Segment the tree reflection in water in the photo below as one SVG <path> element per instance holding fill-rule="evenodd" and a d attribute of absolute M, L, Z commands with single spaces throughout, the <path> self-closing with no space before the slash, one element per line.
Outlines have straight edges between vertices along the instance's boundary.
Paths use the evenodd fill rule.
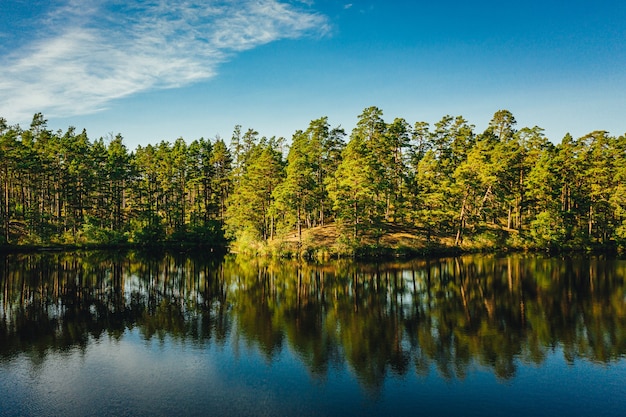
<path fill-rule="evenodd" d="M 321 265 L 284 261 L 246 261 L 236 257 L 212 258 L 165 254 L 148 255 L 101 252 L 54 254 L 11 254 L 0 257 L 0 362 L 23 352 L 34 360 L 42 360 L 48 352 L 84 347 L 101 337 L 122 338 L 126 329 L 137 328 L 145 339 L 173 338 L 201 346 L 212 343 L 224 345 L 231 337 L 259 350 L 270 363 L 287 347 L 295 353 L 313 376 L 324 380 L 331 367 L 348 366 L 365 388 L 376 391 L 389 374 L 401 376 L 411 372 L 425 376 L 434 368 L 442 377 L 463 379 L 472 367 L 485 367 L 502 379 L 514 378 L 519 362 L 541 364 L 552 349 L 561 348 L 568 362 L 582 359 L 602 363 L 617 361 L 626 355 L 625 261 L 596 258 L 554 258 L 531 255 L 496 256 L 488 255 L 377 264 L 366 264 L 341 261 Z"/>

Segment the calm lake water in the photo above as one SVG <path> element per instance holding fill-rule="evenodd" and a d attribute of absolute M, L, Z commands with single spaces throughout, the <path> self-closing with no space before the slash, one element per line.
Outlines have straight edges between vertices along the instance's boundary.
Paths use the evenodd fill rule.
<path fill-rule="evenodd" d="M 494 256 L 487 255 L 374 264 L 339 261 L 321 265 L 163 254 L 142 255 L 105 252 L 0 255 L 0 416 L 210 415 L 214 416 L 431 415 L 626 416 L 626 260 L 578 257 L 552 258 L 533 255 Z"/>

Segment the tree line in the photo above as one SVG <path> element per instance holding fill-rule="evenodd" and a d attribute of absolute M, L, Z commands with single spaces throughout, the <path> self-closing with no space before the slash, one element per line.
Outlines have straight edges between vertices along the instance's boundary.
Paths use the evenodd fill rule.
<path fill-rule="evenodd" d="M 538 126 L 519 128 L 511 111 L 497 111 L 482 134 L 461 116 L 446 116 L 432 125 L 423 121 L 412 124 L 401 118 L 386 122 L 379 107 L 365 108 L 349 136 L 341 127 L 331 127 L 326 116 L 312 121 L 306 129 L 295 132 L 288 145 L 286 139 L 261 137 L 257 131 L 236 126 L 228 146 L 223 139 L 178 140 L 127 150 L 120 135 L 90 141 L 85 130 L 50 131 L 42 114 L 35 114 L 29 129 L 9 125 L 0 117 L 0 242 L 4 244 L 90 243 L 103 244 L 172 242 L 269 241 L 288 234 L 301 240 L 304 229 L 335 224 L 342 240 L 353 244 L 378 238 L 391 230 L 409 230 L 427 241 L 444 241 L 457 246 L 486 242 L 493 245 L 546 248 L 555 247 L 626 246 L 626 136 L 615 137 L 598 130 L 576 139 L 568 134 L 557 144 L 552 143 Z"/>

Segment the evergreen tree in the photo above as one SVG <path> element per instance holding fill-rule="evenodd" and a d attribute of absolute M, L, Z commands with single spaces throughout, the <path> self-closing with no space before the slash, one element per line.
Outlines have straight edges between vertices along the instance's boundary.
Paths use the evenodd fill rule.
<path fill-rule="evenodd" d="M 157 243 L 161 241 L 165 238 L 165 232 L 162 222 L 163 216 L 160 204 L 159 191 L 159 164 L 156 148 L 150 144 L 145 147 L 140 146 L 136 149 L 134 158 L 136 174 L 136 178 L 133 190 L 133 214 L 135 226 L 133 227 L 134 241 L 140 243 Z"/>
<path fill-rule="evenodd" d="M 384 215 L 385 201 L 379 197 L 380 184 L 376 181 L 380 180 L 380 172 L 374 164 L 370 149 L 366 141 L 368 139 L 354 133 L 351 139 L 344 151 L 342 160 L 335 174 L 335 180 L 329 184 L 329 194 L 333 202 L 333 208 L 336 214 L 337 221 L 345 228 L 352 229 L 352 236 L 356 239 L 360 236 L 360 232 L 364 230 L 374 230 L 380 226 Z"/>
<path fill-rule="evenodd" d="M 282 180 L 284 167 L 281 153 L 278 149 L 278 142 L 264 138 L 258 143 L 253 143 L 257 133 L 249 129 L 245 154 L 240 167 L 241 171 L 233 186 L 233 191 L 228 200 L 228 206 L 226 212 L 226 229 L 230 237 L 239 238 L 246 234 L 255 239 L 267 240 L 274 238 L 276 214 L 273 212 L 274 192 Z"/>
<path fill-rule="evenodd" d="M 214 175 L 213 175 L 211 187 L 215 194 L 216 201 L 215 202 L 218 208 L 218 218 L 222 224 L 225 218 L 226 206 L 226 202 L 229 196 L 231 188 L 232 157 L 230 152 L 222 139 L 217 139 L 213 146 L 213 150 L 210 161 Z"/>
<path fill-rule="evenodd" d="M 332 204 L 328 202 L 327 182 L 337 169 L 343 147 L 343 130 L 337 128 L 331 131 L 326 116 L 312 121 L 306 131 L 297 131 L 294 135 L 287 159 L 286 176 L 285 180 L 276 191 L 276 206 L 283 214 L 287 230 L 294 226 L 300 238 L 303 226 L 309 228 L 319 224 L 323 225 L 330 212 Z"/>
<path fill-rule="evenodd" d="M 492 245 L 509 243 L 539 247 L 626 246 L 626 139 L 613 137 L 604 131 L 594 131 L 576 140 L 568 135 L 555 147 L 538 127 L 516 129 L 516 120 L 508 110 L 497 111 L 482 134 L 475 135 L 473 126 L 462 117 L 445 116 L 431 127 L 423 121 L 411 125 L 399 117 L 387 124 L 379 107 L 364 108 L 346 146 L 342 128 L 331 129 L 326 116 L 311 121 L 307 129 L 295 132 L 285 161 L 283 138 L 260 138 L 257 131 L 235 126 L 230 150 L 219 137 L 213 142 L 201 138 L 188 144 L 181 138 L 128 151 L 120 135 L 90 142 L 86 130 L 79 133 L 73 127 L 53 133 L 41 113 L 36 113 L 26 131 L 0 118 L 0 243 L 120 243 L 131 237 L 134 242 L 145 243 L 172 240 L 213 241 L 224 227 L 231 237 L 270 240 L 278 233 L 291 233 L 335 221 L 342 231 L 357 239 L 382 236 L 390 225 L 422 230 L 427 239 L 453 240 L 459 245 L 487 241 Z"/>
<path fill-rule="evenodd" d="M 130 157 L 124 144 L 122 136 L 118 134 L 108 145 L 107 173 L 110 186 L 109 192 L 112 211 L 111 216 L 111 230 L 117 232 L 122 232 L 126 230 L 127 213 L 126 210 L 126 201 L 127 183 L 130 178 Z"/>
<path fill-rule="evenodd" d="M 312 211 L 316 203 L 316 178 L 313 161 L 317 160 L 316 155 L 311 155 L 307 152 L 310 148 L 309 137 L 303 131 L 299 131 L 294 134 L 287 159 L 286 176 L 285 180 L 274 191 L 278 207 L 287 215 L 287 225 L 295 223 L 299 239 L 301 239 L 303 219 Z"/>

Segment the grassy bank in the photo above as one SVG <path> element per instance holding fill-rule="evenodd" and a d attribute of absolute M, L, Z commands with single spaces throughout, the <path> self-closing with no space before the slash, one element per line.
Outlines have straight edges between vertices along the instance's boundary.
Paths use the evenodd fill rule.
<path fill-rule="evenodd" d="M 582 240 L 574 240 L 555 246 L 542 246 L 525 239 L 515 230 L 493 227 L 487 227 L 463 238 L 458 245 L 452 237 L 428 236 L 425 231 L 417 228 L 411 229 L 391 224 L 385 225 L 375 232 L 363 233 L 356 239 L 341 231 L 336 224 L 322 226 L 303 230 L 301 236 L 293 232 L 276 237 L 268 241 L 261 241 L 249 234 L 241 234 L 235 241 L 217 240 L 185 239 L 136 243 L 128 242 L 70 244 L 54 243 L 46 244 L 0 245 L 0 252 L 33 252 L 87 250 L 129 250 L 148 251 L 171 250 L 187 252 L 237 253 L 241 255 L 314 260 L 322 260 L 342 258 L 376 259 L 407 258 L 431 255 L 456 255 L 466 253 L 510 252 L 531 251 L 557 253 L 585 252 L 590 253 L 626 253 L 625 248 L 615 244 L 596 244 Z"/>
<path fill-rule="evenodd" d="M 456 254 L 464 252 L 496 249 L 479 242 L 457 246 L 452 239 L 440 238 L 427 239 L 421 231 L 417 229 L 411 230 L 390 225 L 375 235 L 371 233 L 362 235 L 357 239 L 348 237 L 339 230 L 335 224 L 324 226 L 303 230 L 301 236 L 295 233 L 290 233 L 276 238 L 267 242 L 260 242 L 245 236 L 232 243 L 231 247 L 234 252 L 252 256 L 266 256 L 313 259 L 324 259 L 348 257 L 357 258 L 375 258 L 408 257 L 441 254 Z"/>
<path fill-rule="evenodd" d="M 429 255 L 455 255 L 463 253 L 536 251 L 555 253 L 576 252 L 592 252 L 615 253 L 625 251 L 616 245 L 604 245 L 574 240 L 560 245 L 544 246 L 533 243 L 521 237 L 517 231 L 492 227 L 488 227 L 469 237 L 465 237 L 458 245 L 453 238 L 432 236 L 428 239 L 423 230 L 403 228 L 388 224 L 376 234 L 364 234 L 357 239 L 347 237 L 334 224 L 303 230 L 301 237 L 293 232 L 262 243 L 249 236 L 243 236 L 231 244 L 231 251 L 250 256 L 266 256 L 288 258 L 319 259 L 319 260 L 344 257 L 373 259 L 382 258 L 405 258 Z"/>

